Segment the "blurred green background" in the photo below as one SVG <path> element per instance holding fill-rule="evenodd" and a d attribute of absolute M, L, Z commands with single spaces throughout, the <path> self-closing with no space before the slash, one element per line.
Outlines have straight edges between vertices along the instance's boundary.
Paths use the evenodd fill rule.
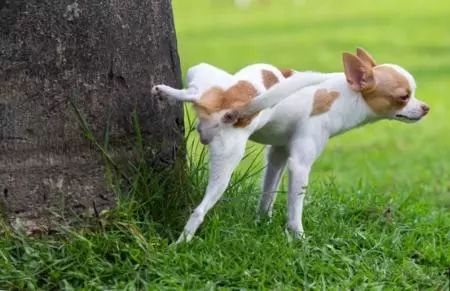
<path fill-rule="evenodd" d="M 418 124 L 404 124 L 394 121 L 383 121 L 355 130 L 333 139 L 314 167 L 311 181 L 313 185 L 328 177 L 349 191 L 354 187 L 363 185 L 373 187 L 375 191 L 387 195 L 405 193 L 444 207 L 450 207 L 450 97 L 448 93 L 450 89 L 450 2 L 442 0 L 425 1 L 421 0 L 376 1 L 324 0 L 313 1 L 301 0 L 255 0 L 251 1 L 213 0 L 174 0 L 173 4 L 179 49 L 183 72 L 197 63 L 207 62 L 232 72 L 252 63 L 269 63 L 280 67 L 327 72 L 342 71 L 341 54 L 345 51 L 353 51 L 359 46 L 368 50 L 379 63 L 396 63 L 407 69 L 415 76 L 418 86 L 417 97 L 431 105 L 431 113 Z"/>

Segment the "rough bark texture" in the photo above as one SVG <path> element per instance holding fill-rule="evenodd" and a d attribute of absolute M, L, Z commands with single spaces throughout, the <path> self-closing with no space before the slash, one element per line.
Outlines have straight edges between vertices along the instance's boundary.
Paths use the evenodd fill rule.
<path fill-rule="evenodd" d="M 179 87 L 182 83 L 170 0 L 0 0 L 0 195 L 7 213 L 31 216 L 40 215 L 43 210 L 69 208 L 76 211 L 89 208 L 95 203 L 99 208 L 112 205 L 115 198 L 105 185 L 103 162 L 99 153 L 83 136 L 79 123 L 70 104 L 70 99 L 76 104 L 89 122 L 98 139 L 102 144 L 105 131 L 109 133 L 109 147 L 119 158 L 128 159 L 134 143 L 134 131 L 131 117 L 133 110 L 137 111 L 147 149 L 159 163 L 170 163 L 176 157 L 183 134 L 183 119 L 182 108 L 178 105 L 170 105 L 150 95 L 152 84 L 164 83 Z"/>

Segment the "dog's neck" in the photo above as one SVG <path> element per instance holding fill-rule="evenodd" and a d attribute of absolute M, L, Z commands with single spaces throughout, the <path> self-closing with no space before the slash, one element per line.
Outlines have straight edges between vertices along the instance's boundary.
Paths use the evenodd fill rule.
<path fill-rule="evenodd" d="M 362 125 L 380 120 L 380 119 L 370 108 L 365 101 L 361 93 L 353 90 L 349 87 L 344 74 L 339 75 L 339 76 L 321 84 L 320 87 L 339 92 L 339 98 L 336 99 L 330 111 L 326 112 L 322 118 L 326 123 L 330 136 L 335 136 L 354 128 Z"/>

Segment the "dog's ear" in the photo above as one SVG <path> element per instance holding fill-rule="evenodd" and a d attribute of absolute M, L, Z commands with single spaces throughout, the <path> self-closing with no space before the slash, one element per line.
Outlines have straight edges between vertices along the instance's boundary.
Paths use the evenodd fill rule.
<path fill-rule="evenodd" d="M 343 53 L 343 60 L 345 75 L 348 83 L 351 88 L 356 91 L 363 91 L 372 89 L 375 85 L 375 82 L 373 74 L 372 68 L 361 60 L 361 59 L 356 56 L 349 53 Z"/>
<path fill-rule="evenodd" d="M 223 115 L 222 119 L 221 119 L 223 123 L 232 124 L 236 123 L 239 117 L 239 115 L 238 111 L 234 110 L 227 112 Z"/>
<path fill-rule="evenodd" d="M 357 57 L 367 65 L 371 67 L 375 67 L 376 65 L 376 63 L 374 59 L 367 51 L 362 48 L 357 48 L 356 53 Z"/>

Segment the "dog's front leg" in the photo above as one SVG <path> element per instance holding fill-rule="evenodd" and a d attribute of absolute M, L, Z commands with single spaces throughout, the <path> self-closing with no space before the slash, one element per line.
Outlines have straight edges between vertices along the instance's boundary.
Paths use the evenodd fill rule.
<path fill-rule="evenodd" d="M 289 175 L 288 198 L 288 230 L 292 231 L 296 236 L 301 237 L 303 236 L 304 232 L 302 221 L 302 215 L 304 203 L 308 181 L 311 165 L 307 164 L 303 164 L 294 158 L 290 158 L 288 162 Z"/>
<path fill-rule="evenodd" d="M 208 183 L 205 195 L 200 204 L 191 215 L 184 229 L 177 242 L 190 241 L 203 220 L 206 214 L 217 202 L 221 197 L 229 183 L 232 173 L 244 155 L 246 139 L 241 140 L 238 138 L 233 140 L 231 137 L 224 144 L 214 141 L 209 145 L 210 163 L 210 170 Z"/>
<path fill-rule="evenodd" d="M 292 231 L 299 238 L 303 237 L 304 231 L 302 221 L 302 214 L 309 176 L 312 165 L 322 150 L 327 140 L 326 135 L 318 135 L 309 137 L 299 138 L 293 143 L 288 161 L 289 178 L 288 193 L 288 230 Z"/>

